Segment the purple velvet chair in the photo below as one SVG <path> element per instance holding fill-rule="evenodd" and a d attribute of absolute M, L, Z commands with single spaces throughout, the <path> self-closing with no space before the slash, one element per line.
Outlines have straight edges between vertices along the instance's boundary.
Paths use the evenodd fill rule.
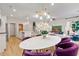
<path fill-rule="evenodd" d="M 60 42 L 56 45 L 56 49 L 60 44 L 62 44 L 66 42 L 70 42 L 71 40 L 71 38 L 67 37 L 64 38 L 63 39 L 62 37 L 61 42 Z"/>
<path fill-rule="evenodd" d="M 35 35 L 37 36 L 41 36 L 41 34 L 37 34 L 39 35 Z"/>
<path fill-rule="evenodd" d="M 22 39 L 24 40 L 23 41 L 30 38 L 32 37 L 26 37 Z M 42 36 L 39 34 L 37 35 L 35 36 Z"/>
<path fill-rule="evenodd" d="M 24 37 L 22 41 L 26 40 L 27 39 L 32 38 L 30 37 L 25 37 L 25 39 Z"/>
<path fill-rule="evenodd" d="M 65 43 L 64 43 L 58 46 L 58 47 L 54 53 L 54 56 L 76 56 L 78 52 L 78 46 L 75 44 L 71 42 L 67 42 Z"/>
<path fill-rule="evenodd" d="M 25 50 L 23 52 L 23 56 L 51 56 L 51 51 L 43 52 L 33 52 Z"/>
<path fill-rule="evenodd" d="M 71 38 L 67 37 L 63 38 L 62 38 L 61 42 L 70 42 L 71 40 Z"/>

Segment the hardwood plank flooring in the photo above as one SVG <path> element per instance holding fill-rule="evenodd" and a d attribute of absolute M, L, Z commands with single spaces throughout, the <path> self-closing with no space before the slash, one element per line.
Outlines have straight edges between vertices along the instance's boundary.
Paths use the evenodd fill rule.
<path fill-rule="evenodd" d="M 23 51 L 24 50 L 19 47 L 19 42 L 20 44 L 21 40 L 15 37 L 10 37 L 7 43 L 7 46 L 6 50 L 0 55 L 7 56 L 21 56 Z"/>

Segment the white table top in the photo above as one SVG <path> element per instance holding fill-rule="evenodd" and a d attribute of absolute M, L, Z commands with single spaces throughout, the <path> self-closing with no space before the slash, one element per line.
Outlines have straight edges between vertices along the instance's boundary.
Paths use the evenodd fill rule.
<path fill-rule="evenodd" d="M 30 38 L 21 42 L 19 46 L 21 47 L 19 48 L 32 50 L 36 49 L 40 49 L 47 48 L 53 46 L 54 46 L 61 41 L 61 38 L 57 36 L 49 36 L 49 35 L 45 38 L 47 39 L 43 39 L 43 37 L 41 36 Z"/>

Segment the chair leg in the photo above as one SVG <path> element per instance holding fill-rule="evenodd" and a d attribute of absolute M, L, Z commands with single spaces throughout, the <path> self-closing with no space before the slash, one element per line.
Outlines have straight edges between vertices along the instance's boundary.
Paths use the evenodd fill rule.
<path fill-rule="evenodd" d="M 23 57 L 24 55 L 25 49 L 24 48 L 22 55 Z"/>

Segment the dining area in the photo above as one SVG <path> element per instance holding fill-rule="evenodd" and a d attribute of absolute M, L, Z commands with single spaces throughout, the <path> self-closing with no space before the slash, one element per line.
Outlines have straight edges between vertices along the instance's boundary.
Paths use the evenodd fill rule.
<path fill-rule="evenodd" d="M 70 30 L 73 28 L 71 26 L 72 22 L 68 21 L 65 23 L 65 27 L 63 24 L 62 26 L 61 28 L 61 26 L 57 25 L 58 26 L 54 25 L 56 26 L 52 26 L 51 27 L 50 22 L 44 21 L 40 21 L 42 22 L 34 22 L 33 25 L 33 29 L 31 33 L 31 31 L 25 32 L 24 37 L 23 35 L 24 39 L 23 37 L 21 44 L 20 42 L 19 47 L 23 49 L 22 57 L 23 56 L 78 56 L 79 46 L 79 41 L 77 40 L 79 40 L 78 36 L 79 34 L 74 34 L 73 30 Z M 64 28 L 62 32 L 62 27 Z M 52 20 L 51 24 L 53 22 Z M 54 22 L 56 22 L 55 20 Z M 77 33 L 76 31 L 75 33 Z"/>
<path fill-rule="evenodd" d="M 64 27 L 64 25 L 60 26 L 59 25 L 55 26 L 57 25 L 51 26 L 50 24 L 54 21 L 51 22 L 50 20 L 49 22 L 45 21 L 40 21 L 42 22 L 33 22 L 32 31 L 29 31 L 25 32 L 23 38 L 21 39 L 22 41 L 19 45 L 20 48 L 24 50 L 23 51 L 22 56 L 78 56 L 79 46 L 79 40 L 78 36 L 79 36 L 78 32 L 75 32 L 76 33 L 78 34 L 74 34 L 74 32 L 72 28 L 72 26 L 71 28 L 72 22 L 68 21 L 67 20 Z M 64 28 L 62 32 L 62 26 Z M 55 20 L 54 22 L 56 22 Z"/>
<path fill-rule="evenodd" d="M 52 34 L 51 36 L 51 34 L 47 34 L 45 37 L 42 35 L 32 37 L 28 37 L 24 38 L 24 39 L 19 45 L 19 47 L 23 49 L 22 57 L 23 56 L 77 56 L 78 54 L 79 47 L 77 43 L 74 43 L 72 39 L 70 38 L 72 37 L 67 36 L 63 36 L 62 34 L 62 37 L 57 35 Z"/>

